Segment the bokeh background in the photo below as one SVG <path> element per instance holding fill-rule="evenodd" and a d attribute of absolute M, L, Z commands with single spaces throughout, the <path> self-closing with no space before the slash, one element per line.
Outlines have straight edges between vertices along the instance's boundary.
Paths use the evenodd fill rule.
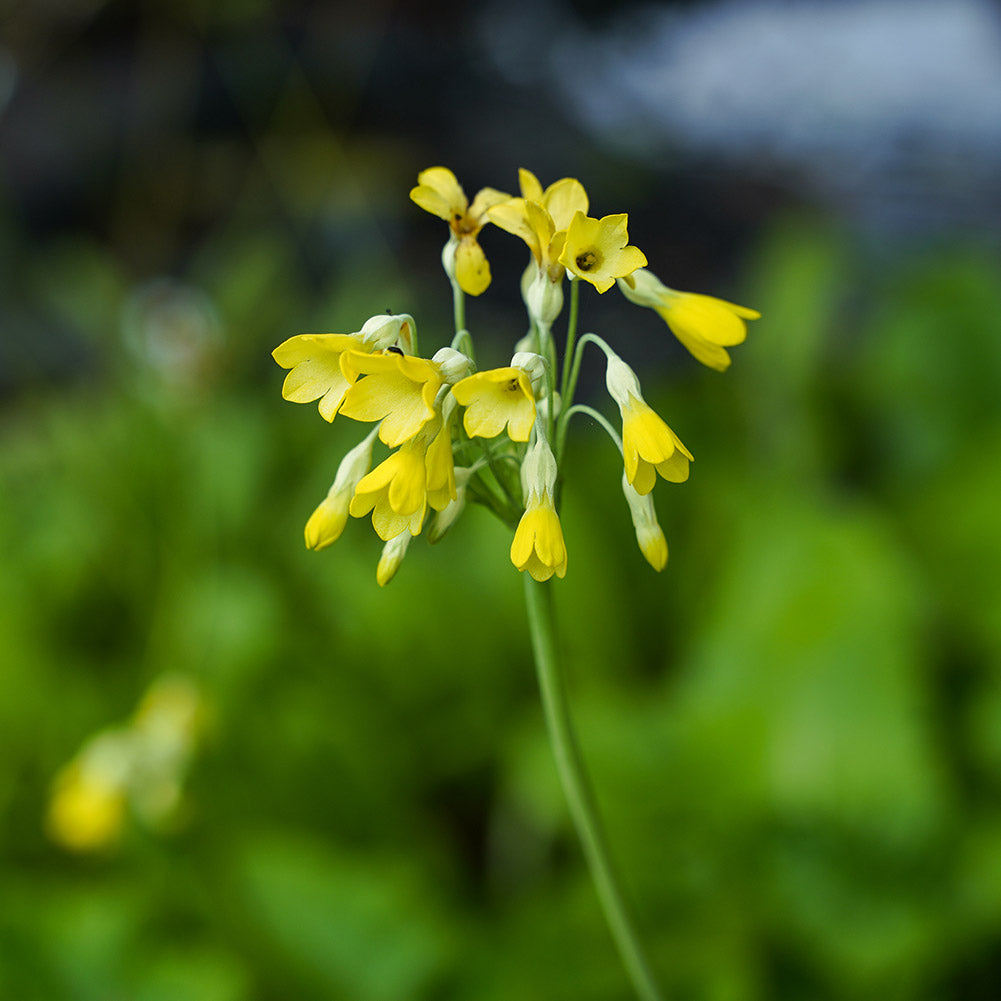
<path fill-rule="evenodd" d="M 610 294 L 583 296 L 582 326 L 606 336 L 640 372 L 647 395 L 697 456 L 689 483 L 656 490 L 672 560 L 659 576 L 639 556 L 619 488 L 619 460 L 597 428 L 577 425 L 565 468 L 569 576 L 556 587 L 573 704 L 616 856 L 666 995 L 691 1001 L 989 999 L 1001 996 L 1001 18 L 989 0 L 618 3 L 505 0 L 466 4 L 54 0 L 5 6 L 0 37 L 0 998 L 21 1001 L 620 1000 L 630 997 L 566 816 L 545 736 L 507 531 L 473 508 L 437 548 L 418 540 L 387 590 L 374 583 L 379 540 L 358 522 L 327 552 L 307 553 L 300 533 L 358 430 L 283 401 L 270 349 L 298 331 L 350 331 L 386 308 L 417 316 L 425 349 L 449 342 L 452 304 L 437 260 L 445 228 L 406 198 L 420 168 L 445 163 L 468 187 L 516 188 L 518 166 L 584 181 L 595 213 L 630 212 L 630 234 L 666 282 L 762 310 L 726 375 L 699 368 L 653 314 Z M 487 229 L 495 286 L 467 308 L 484 364 L 502 364 L 524 326 L 517 288 L 525 247 Z M 123 768 L 141 752 L 126 798 L 88 801 L 73 763 Z M 584 368 L 584 394 L 608 413 L 595 365 Z M 62 788 L 66 821 L 52 820 L 53 791 Z"/>

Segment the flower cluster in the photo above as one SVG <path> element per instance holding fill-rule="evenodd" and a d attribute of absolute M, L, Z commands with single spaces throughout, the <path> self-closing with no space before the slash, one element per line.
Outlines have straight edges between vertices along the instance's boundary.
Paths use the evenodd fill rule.
<path fill-rule="evenodd" d="M 416 320 L 408 314 L 373 316 L 355 333 L 300 334 L 285 341 L 272 354 L 286 370 L 283 398 L 300 403 L 318 402 L 319 414 L 330 423 L 338 416 L 376 425 L 342 460 L 329 491 L 305 525 L 306 547 L 319 550 L 338 540 L 350 517 L 368 517 L 384 545 L 376 576 L 381 586 L 393 578 L 412 540 L 427 526 L 429 540 L 436 543 L 462 513 L 468 498 L 490 508 L 515 531 L 509 555 L 514 566 L 540 582 L 566 574 L 567 550 L 558 513 L 561 464 L 569 421 L 577 413 L 587 413 L 606 430 L 623 457 L 623 489 L 642 554 L 657 571 L 665 566 L 669 550 L 650 496 L 658 476 L 675 483 L 687 480 L 692 455 L 676 434 L 645 401 L 636 374 L 603 339 L 590 332 L 577 340 L 576 322 L 581 281 L 604 293 L 616 285 L 628 301 L 656 310 L 685 347 L 702 363 L 723 371 L 731 362 L 726 348 L 744 341 L 747 322 L 759 313 L 721 300 L 667 288 L 647 267 L 644 252 L 629 243 L 627 214 L 591 217 L 587 192 L 576 178 L 563 178 L 545 188 L 529 170 L 519 170 L 519 197 L 484 187 L 470 203 L 454 174 L 444 166 L 423 170 L 409 196 L 417 205 L 448 222 L 449 234 L 441 258 L 452 289 L 456 330 L 450 344 L 426 359 L 419 352 Z M 489 223 L 523 240 L 531 254 L 520 284 L 530 327 L 505 367 L 477 371 L 473 339 L 465 325 L 465 295 L 479 296 L 491 285 L 491 270 L 478 236 Z M 590 342 L 605 354 L 607 388 L 621 415 L 621 435 L 599 411 L 573 402 L 583 351 Z M 564 307 L 564 283 L 569 280 L 571 300 L 562 364 L 550 329 Z M 392 451 L 373 467 L 377 439 Z"/>

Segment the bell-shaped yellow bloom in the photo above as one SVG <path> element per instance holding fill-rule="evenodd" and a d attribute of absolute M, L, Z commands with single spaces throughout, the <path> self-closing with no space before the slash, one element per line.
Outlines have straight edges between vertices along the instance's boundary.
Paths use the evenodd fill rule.
<path fill-rule="evenodd" d="M 554 496 L 557 469 L 555 459 L 547 443 L 541 438 L 527 452 L 521 469 L 522 483 L 526 501 L 526 507 L 517 527 L 510 551 L 511 561 L 519 571 L 527 571 L 538 582 L 549 580 L 554 574 L 561 579 L 565 576 L 567 567 L 567 552 L 559 517 L 555 509 Z"/>
<path fill-rule="evenodd" d="M 611 395 L 619 407 L 623 423 L 622 442 L 625 472 L 628 481 L 640 495 L 647 495 L 653 488 L 658 473 L 669 482 L 684 482 L 689 476 L 689 464 L 694 458 L 678 437 L 643 399 L 638 380 L 630 367 L 612 352 L 607 351 L 606 384 Z"/>
<path fill-rule="evenodd" d="M 457 498 L 457 492 L 451 436 L 451 422 L 447 409 L 438 431 L 430 439 L 425 458 L 427 477 L 427 493 L 428 505 L 436 511 L 441 511 Z"/>
<path fill-rule="evenodd" d="M 454 173 L 446 167 L 437 166 L 426 169 L 418 175 L 418 185 L 411 190 L 410 198 L 423 209 L 447 221 L 451 231 L 451 241 L 455 242 L 454 261 L 454 279 L 463 291 L 472 296 L 480 295 L 489 286 L 491 279 L 489 266 L 484 253 L 478 242 L 478 235 L 488 220 L 487 211 L 491 206 L 508 199 L 510 195 L 491 188 L 482 188 L 470 204 Z"/>
<path fill-rule="evenodd" d="M 520 368 L 506 367 L 477 373 L 462 380 L 452 387 L 452 393 L 458 403 L 466 408 L 463 421 L 466 432 L 470 437 L 494 438 L 506 429 L 512 441 L 527 442 L 536 416 L 535 399 L 529 374 Z"/>
<path fill-rule="evenodd" d="M 569 225 L 565 243 L 559 260 L 571 273 L 591 283 L 602 294 L 614 284 L 616 279 L 627 276 L 648 263 L 641 249 L 628 244 L 628 217 L 625 213 L 606 216 L 599 220 L 587 216 L 578 210 Z"/>
<path fill-rule="evenodd" d="M 341 356 L 341 369 L 350 385 L 339 408 L 342 414 L 353 419 L 367 422 L 382 421 L 378 437 L 392 449 L 414 437 L 435 415 L 434 402 L 442 381 L 440 369 L 434 361 L 392 352 L 372 354 L 351 350 Z"/>
<path fill-rule="evenodd" d="M 325 498 L 312 514 L 307 522 L 304 532 L 306 548 L 313 550 L 320 550 L 334 543 L 341 535 L 348 519 L 349 507 L 357 485 L 370 469 L 374 441 L 377 431 L 373 430 L 365 439 L 346 454 L 339 465 L 334 481 Z"/>
<path fill-rule="evenodd" d="M 622 480 L 622 489 L 629 507 L 638 545 L 645 559 L 659 573 L 668 561 L 668 546 L 662 529 L 657 518 L 652 493 L 640 494 L 628 480 L 628 475 L 624 470 Z"/>
<path fill-rule="evenodd" d="M 349 506 L 350 515 L 361 518 L 371 512 L 373 527 L 383 541 L 389 541 L 407 530 L 412 536 L 420 533 L 427 508 L 427 474 L 425 460 L 427 442 L 420 436 L 405 443 L 359 482 Z"/>
<path fill-rule="evenodd" d="M 747 333 L 746 320 L 758 319 L 761 315 L 758 311 L 705 295 L 677 291 L 667 287 L 650 271 L 642 269 L 618 281 L 619 287 L 625 297 L 634 303 L 652 308 L 661 316 L 678 339 L 698 361 L 721 372 L 730 366 L 732 360 L 725 348 L 744 342 Z"/>
<path fill-rule="evenodd" d="M 306 403 L 319 400 L 319 412 L 328 422 L 333 420 L 352 381 L 344 373 L 340 365 L 341 356 L 348 350 L 373 351 L 381 350 L 399 341 L 410 346 L 412 320 L 409 316 L 380 314 L 369 319 L 359 331 L 349 334 L 301 334 L 287 339 L 272 352 L 275 361 L 282 367 L 290 370 L 283 385 L 282 396 L 291 402 Z"/>

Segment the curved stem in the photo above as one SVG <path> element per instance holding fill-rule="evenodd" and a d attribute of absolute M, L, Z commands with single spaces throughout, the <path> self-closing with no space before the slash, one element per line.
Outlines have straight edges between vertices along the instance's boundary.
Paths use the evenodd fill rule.
<path fill-rule="evenodd" d="M 557 650 L 552 589 L 549 583 L 538 583 L 526 574 L 525 585 L 527 611 L 545 718 L 563 790 L 611 933 L 637 995 L 643 1001 L 663 1001 L 640 944 L 611 861 L 596 805 L 573 729 Z"/>

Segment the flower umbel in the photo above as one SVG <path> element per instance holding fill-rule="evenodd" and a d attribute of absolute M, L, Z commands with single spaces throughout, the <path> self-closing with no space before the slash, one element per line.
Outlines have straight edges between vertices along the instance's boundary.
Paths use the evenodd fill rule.
<path fill-rule="evenodd" d="M 746 321 L 761 318 L 758 311 L 705 295 L 676 291 L 667 287 L 649 270 L 641 269 L 624 278 L 618 279 L 618 286 L 625 297 L 636 304 L 652 308 L 658 313 L 678 339 L 698 361 L 722 372 L 731 365 L 730 354 L 724 349 L 744 342 L 747 332 Z"/>

